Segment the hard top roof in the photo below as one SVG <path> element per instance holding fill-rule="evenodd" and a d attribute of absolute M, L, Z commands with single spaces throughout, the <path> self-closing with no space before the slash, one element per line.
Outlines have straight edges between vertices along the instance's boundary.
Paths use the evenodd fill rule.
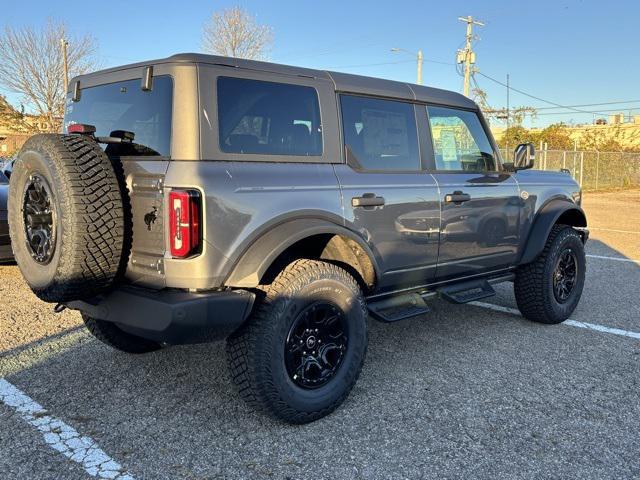
<path fill-rule="evenodd" d="M 319 70 L 273 63 L 198 53 L 179 53 L 166 58 L 135 63 L 111 68 L 92 73 L 86 76 L 97 74 L 101 75 L 138 67 L 170 63 L 182 63 L 205 64 L 227 66 L 271 73 L 324 79 L 334 82 L 336 91 L 367 94 L 410 100 L 416 100 L 421 102 L 455 106 L 464 108 L 477 109 L 477 105 L 470 99 L 456 92 L 413 84 L 377 78 L 323 70 Z M 73 80 L 81 80 L 84 75 L 80 75 Z"/>

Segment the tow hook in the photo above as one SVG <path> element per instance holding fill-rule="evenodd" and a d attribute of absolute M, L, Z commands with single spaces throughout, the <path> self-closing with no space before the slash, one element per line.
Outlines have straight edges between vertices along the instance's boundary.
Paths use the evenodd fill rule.
<path fill-rule="evenodd" d="M 54 313 L 58 314 L 64 311 L 67 307 L 65 304 L 59 303 L 53 308 Z"/>

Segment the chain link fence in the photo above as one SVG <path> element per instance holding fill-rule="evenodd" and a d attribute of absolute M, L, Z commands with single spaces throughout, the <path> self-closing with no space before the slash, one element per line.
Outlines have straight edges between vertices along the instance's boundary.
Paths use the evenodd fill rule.
<path fill-rule="evenodd" d="M 535 170 L 555 170 L 566 169 L 585 191 L 624 189 L 636 188 L 640 187 L 640 153 L 622 152 L 607 152 L 568 150 L 536 150 Z M 501 150 L 503 159 L 510 159 L 513 155 L 513 151 Z"/>

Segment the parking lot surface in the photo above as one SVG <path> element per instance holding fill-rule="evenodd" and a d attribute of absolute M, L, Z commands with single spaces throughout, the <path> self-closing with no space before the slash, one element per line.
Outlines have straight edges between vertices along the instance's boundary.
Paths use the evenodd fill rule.
<path fill-rule="evenodd" d="M 370 339 L 367 359 L 360 379 L 346 403 L 332 415 L 309 425 L 292 426 L 273 421 L 245 406 L 229 382 L 222 343 L 169 348 L 144 356 L 132 356 L 113 351 L 89 337 L 80 326 L 79 314 L 68 311 L 58 315 L 29 292 L 15 266 L 0 267 L 0 293 L 4 303 L 0 319 L 0 377 L 43 408 L 34 415 L 0 401 L 0 477 L 5 478 L 93 478 L 86 455 L 67 456 L 54 448 L 51 438 L 70 428 L 89 439 L 118 466 L 117 470 L 102 469 L 97 475 L 103 478 L 169 479 L 248 478 L 302 479 L 453 478 L 640 478 L 640 339 L 571 325 L 548 326 L 531 323 L 516 315 L 481 306 L 433 302 L 430 314 L 394 324 L 369 323 Z M 585 195 L 592 236 L 588 246 L 587 285 L 572 320 L 632 333 L 640 333 L 640 260 L 640 208 L 640 192 L 634 191 L 625 202 L 618 193 Z M 511 309 L 516 307 L 510 283 L 502 285 L 489 303 Z M 42 418 L 61 423 L 46 435 L 33 424 Z"/>

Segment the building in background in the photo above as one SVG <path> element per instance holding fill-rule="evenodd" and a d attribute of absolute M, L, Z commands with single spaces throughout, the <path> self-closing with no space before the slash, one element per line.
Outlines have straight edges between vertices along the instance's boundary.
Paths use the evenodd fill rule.
<path fill-rule="evenodd" d="M 25 114 L 20 117 L 20 120 L 10 117 L 0 118 L 0 157 L 6 157 L 11 156 L 17 152 L 31 135 L 42 132 L 48 132 L 55 131 L 56 127 L 51 125 L 46 118 L 34 115 Z"/>

